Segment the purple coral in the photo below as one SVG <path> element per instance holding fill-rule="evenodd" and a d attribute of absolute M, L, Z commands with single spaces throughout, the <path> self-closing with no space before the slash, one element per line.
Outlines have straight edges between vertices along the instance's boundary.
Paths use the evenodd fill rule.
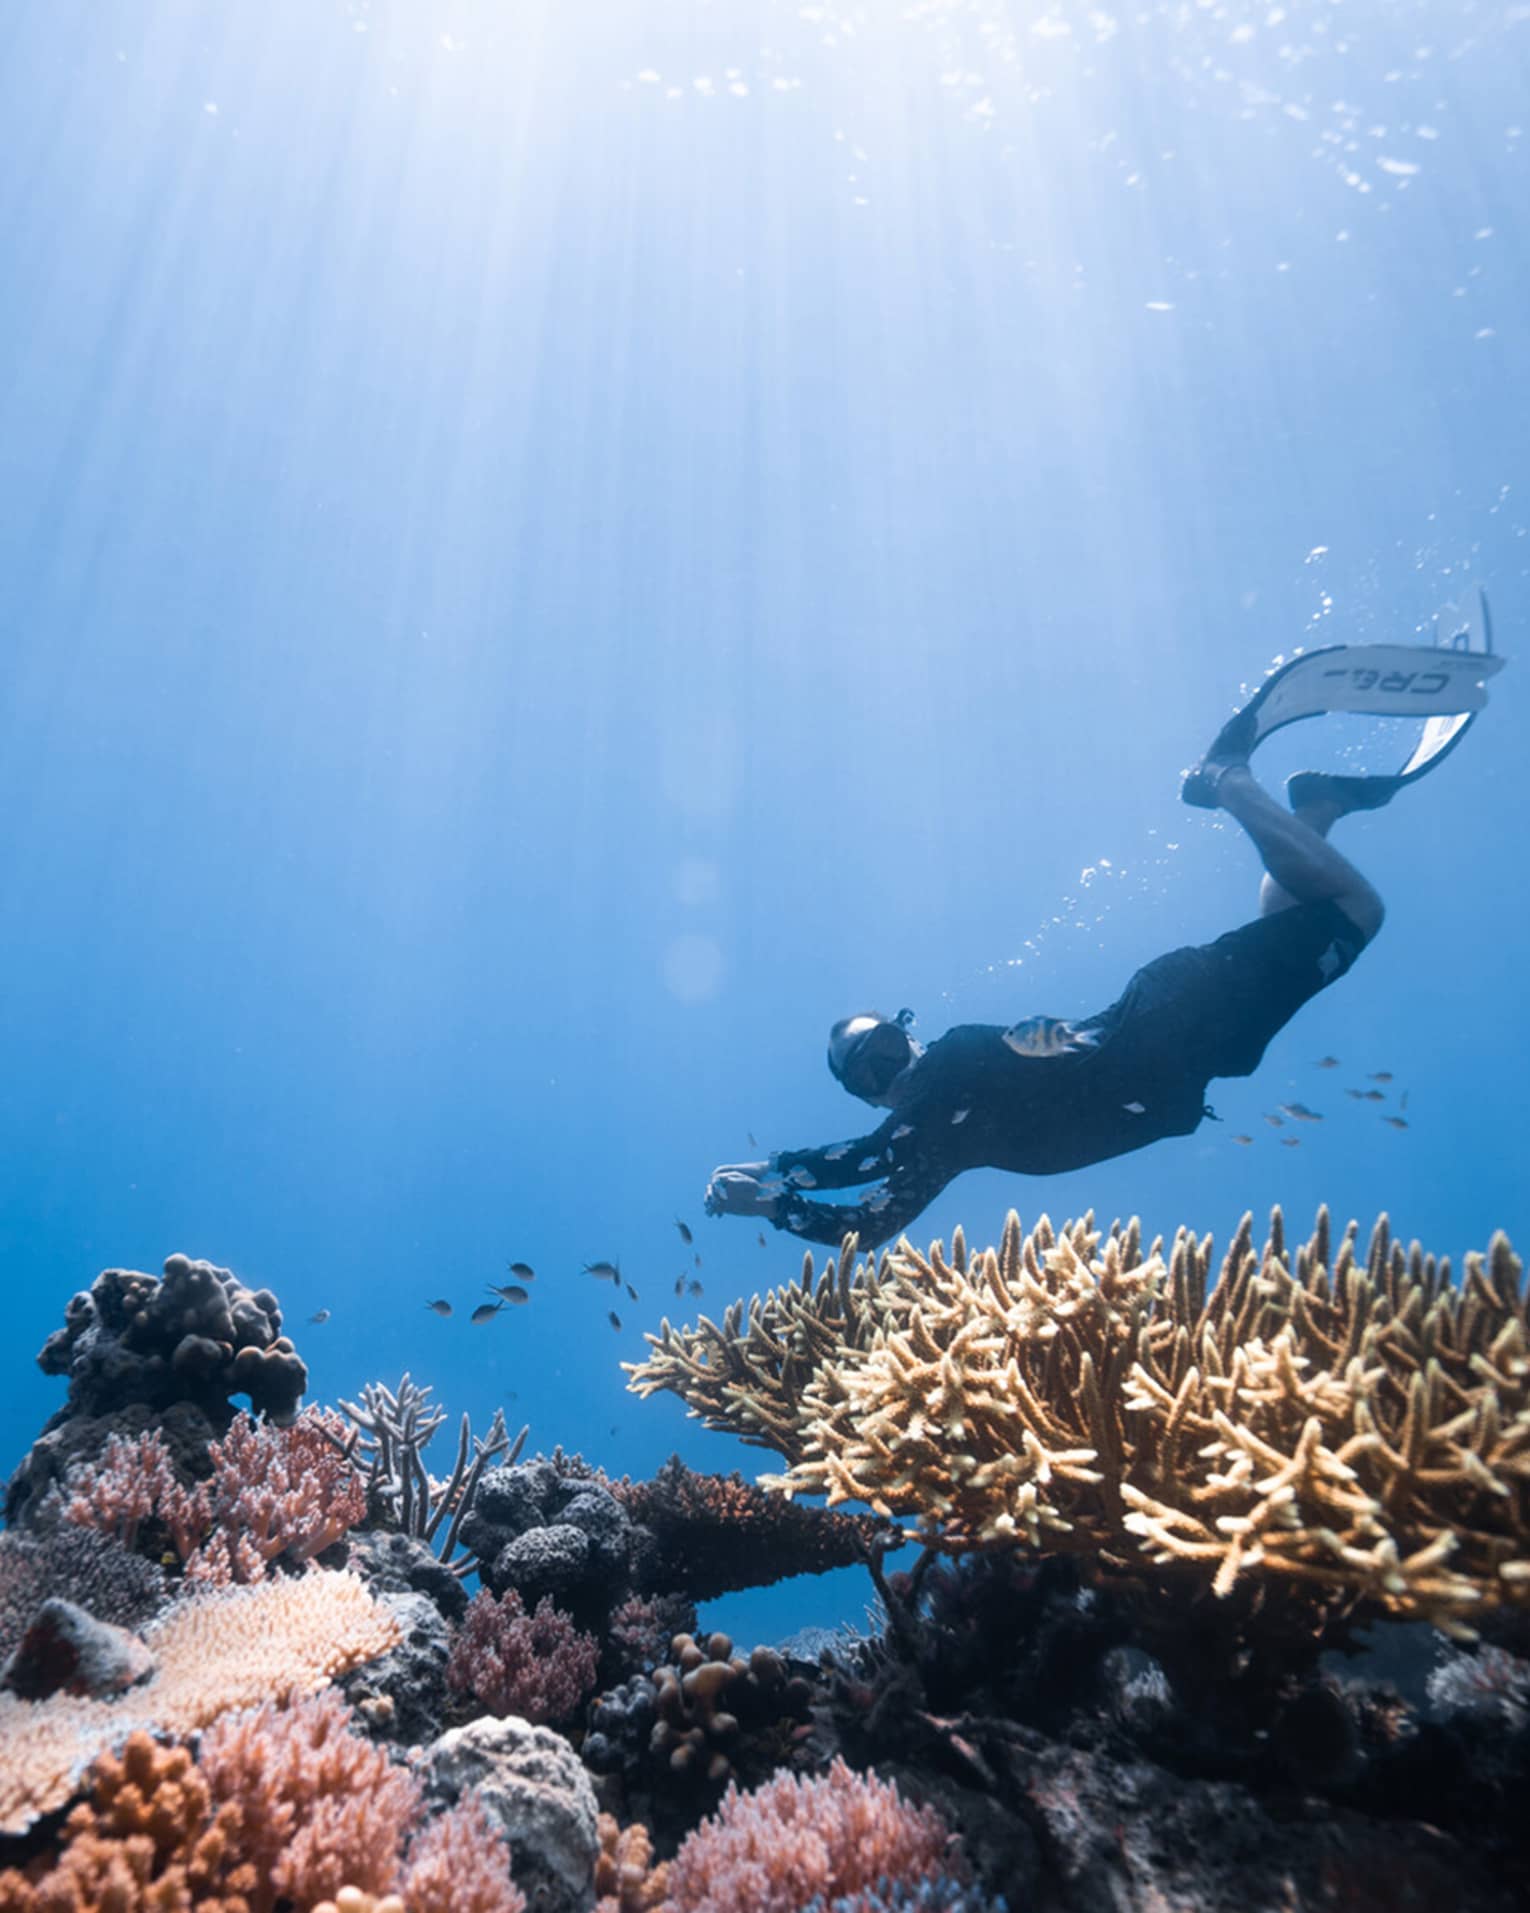
<path fill-rule="evenodd" d="M 535 1724 L 566 1720 L 595 1685 L 599 1651 L 595 1638 L 582 1632 L 545 1595 L 529 1616 L 514 1588 L 498 1599 L 486 1589 L 475 1596 L 452 1642 L 446 1676 L 454 1693 L 470 1693 L 496 1715 L 515 1714 Z"/>

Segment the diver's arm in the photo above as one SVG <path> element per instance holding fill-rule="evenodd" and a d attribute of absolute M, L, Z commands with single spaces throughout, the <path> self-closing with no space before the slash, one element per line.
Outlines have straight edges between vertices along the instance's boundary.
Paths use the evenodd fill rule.
<path fill-rule="evenodd" d="M 951 1181 L 951 1173 L 913 1162 L 900 1163 L 882 1183 L 867 1191 L 856 1204 L 830 1204 L 814 1202 L 789 1189 L 780 1199 L 769 1217 L 775 1226 L 803 1239 L 836 1247 L 847 1233 L 856 1233 L 863 1249 L 873 1248 L 901 1234 Z"/>
<path fill-rule="evenodd" d="M 784 1180 L 789 1189 L 838 1188 L 855 1187 L 886 1175 L 891 1158 L 891 1135 L 901 1122 L 896 1113 L 872 1133 L 843 1142 L 810 1149 L 781 1151 L 771 1158 L 766 1175 Z"/>

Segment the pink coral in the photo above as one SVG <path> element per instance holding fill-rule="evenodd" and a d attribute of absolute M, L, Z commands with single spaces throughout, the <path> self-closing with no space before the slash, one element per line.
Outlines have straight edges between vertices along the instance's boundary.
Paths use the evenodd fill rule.
<path fill-rule="evenodd" d="M 111 1535 L 132 1549 L 141 1523 L 157 1512 L 165 1495 L 177 1486 L 169 1451 L 158 1429 L 130 1438 L 115 1433 L 108 1440 L 98 1463 L 79 1467 L 69 1477 L 70 1494 L 63 1510 L 68 1521 Z"/>
<path fill-rule="evenodd" d="M 401 1886 L 402 1897 L 410 1913 L 523 1913 L 527 1900 L 510 1879 L 510 1852 L 503 1836 L 476 1796 L 470 1796 L 422 1830 L 411 1847 Z"/>
<path fill-rule="evenodd" d="M 344 1885 L 383 1894 L 395 1885 L 403 1842 L 420 1814 L 419 1784 L 375 1745 L 351 1730 L 349 1710 L 335 1694 L 329 1692 L 286 1708 L 269 1705 L 218 1721 L 203 1738 L 198 1762 L 215 1807 L 230 1802 L 240 1809 L 239 1850 L 255 1884 L 249 1891 L 253 1913 L 266 1913 L 280 1900 L 304 1906 L 335 1896 Z"/>
<path fill-rule="evenodd" d="M 291 1427 L 277 1427 L 240 1412 L 221 1441 L 211 1443 L 212 1477 L 189 1488 L 178 1482 L 162 1437 L 155 1431 L 132 1442 L 113 1436 L 99 1465 L 75 1471 L 65 1512 L 71 1521 L 114 1534 L 130 1547 L 143 1520 L 156 1516 L 167 1528 L 189 1578 L 221 1585 L 259 1582 L 277 1555 L 299 1564 L 312 1560 L 366 1515 L 363 1478 L 336 1444 L 346 1431 L 340 1416 L 311 1407 Z"/>
<path fill-rule="evenodd" d="M 448 1682 L 455 1693 L 470 1692 L 496 1715 L 516 1714 L 535 1724 L 568 1719 L 595 1684 L 599 1650 L 593 1637 L 577 1630 L 570 1619 L 545 1596 L 528 1616 L 517 1592 L 510 1588 L 500 1600 L 486 1589 L 476 1595 L 453 1639 L 447 1668 Z"/>
<path fill-rule="evenodd" d="M 716 1813 L 689 1836 L 668 1866 L 666 1913 L 791 1913 L 815 1898 L 853 1895 L 884 1881 L 910 1885 L 934 1877 L 949 1866 L 947 1827 L 935 1812 L 908 1804 L 893 1784 L 855 1773 L 837 1759 L 826 1776 L 805 1780 L 784 1773 L 747 1795 L 731 1786 Z"/>

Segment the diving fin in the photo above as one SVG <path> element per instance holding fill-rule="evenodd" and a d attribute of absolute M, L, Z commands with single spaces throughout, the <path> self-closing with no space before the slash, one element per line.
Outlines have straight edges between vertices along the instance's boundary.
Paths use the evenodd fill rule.
<path fill-rule="evenodd" d="M 1436 619 L 1436 645 L 1339 645 L 1301 654 L 1272 672 L 1245 706 L 1223 728 L 1202 765 L 1188 775 L 1182 794 L 1187 803 L 1214 808 L 1217 777 L 1229 762 L 1242 762 L 1274 731 L 1307 718 L 1335 712 L 1424 719 L 1423 736 L 1398 777 L 1403 781 L 1422 774 L 1459 741 L 1474 714 L 1487 705 L 1486 681 L 1506 662 L 1491 650 L 1491 626 L 1485 598 L 1478 588 L 1459 606 L 1447 606 Z"/>

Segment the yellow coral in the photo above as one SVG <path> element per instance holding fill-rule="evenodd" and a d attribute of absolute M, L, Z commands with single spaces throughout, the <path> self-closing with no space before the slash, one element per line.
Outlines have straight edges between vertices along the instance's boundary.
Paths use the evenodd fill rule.
<path fill-rule="evenodd" d="M 115 1702 L 59 1697 L 31 1703 L 0 1692 L 0 1743 L 6 1750 L 0 1769 L 0 1832 L 17 1834 L 70 1799 L 87 1764 L 135 1730 L 178 1736 L 194 1734 L 229 1710 L 316 1692 L 338 1675 L 388 1650 L 401 1638 L 397 1622 L 353 1574 L 312 1569 L 306 1574 L 203 1595 L 183 1602 L 145 1633 L 158 1665 L 152 1678 Z"/>
<path fill-rule="evenodd" d="M 1044 1219 L 1029 1237 L 1011 1214 L 1000 1247 L 969 1258 L 962 1236 L 923 1255 L 906 1243 L 849 1277 L 847 1256 L 815 1285 L 809 1263 L 801 1283 L 689 1332 L 665 1327 L 631 1381 L 636 1392 L 672 1389 L 708 1423 L 775 1447 L 791 1466 L 767 1486 L 864 1501 L 882 1513 L 918 1516 L 927 1536 L 950 1550 L 1013 1544 L 1085 1554 L 1115 1568 L 1195 1567 L 1224 1595 L 1251 1568 L 1301 1591 L 1461 1629 L 1474 1608 L 1530 1602 L 1530 1327 L 1520 1266 L 1503 1236 L 1452 1285 L 1449 1265 L 1393 1242 L 1383 1217 L 1361 1262 L 1352 1224 L 1334 1253 L 1326 1211 L 1308 1242 L 1289 1254 L 1278 1210 L 1262 1254 L 1246 1217 L 1211 1285 L 1211 1241 L 1181 1230 L 1166 1256 L 1160 1240 L 1144 1251 L 1137 1223 L 1100 1233 L 1090 1217 L 1056 1234 Z"/>

